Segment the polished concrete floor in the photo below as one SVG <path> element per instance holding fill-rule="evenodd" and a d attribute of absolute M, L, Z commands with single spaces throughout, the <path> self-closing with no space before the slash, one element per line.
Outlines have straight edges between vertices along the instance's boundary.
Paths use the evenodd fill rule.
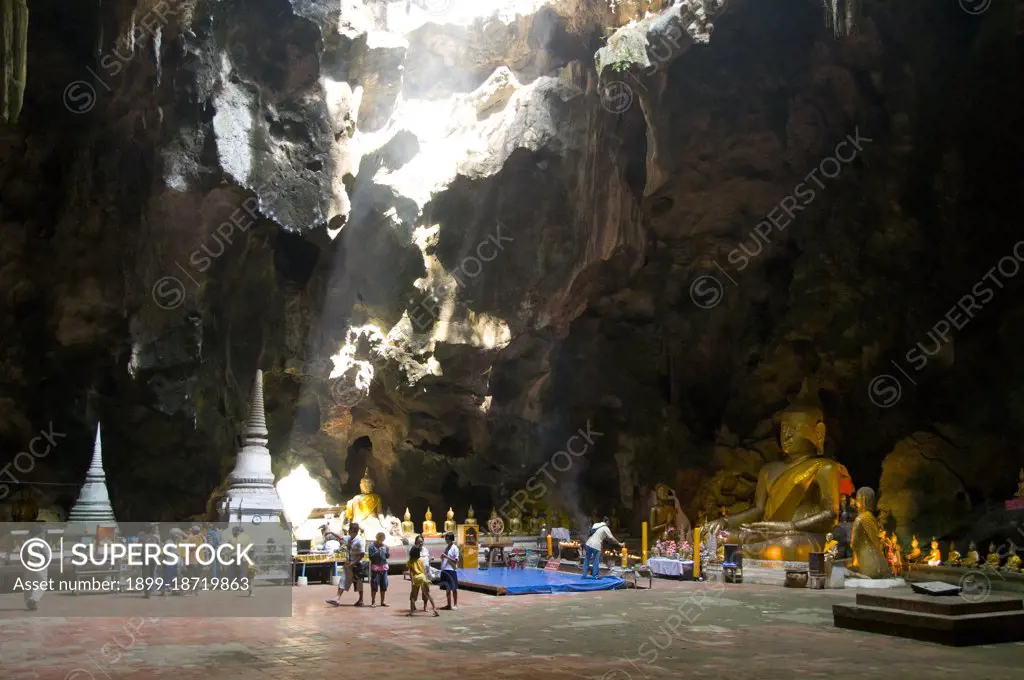
<path fill-rule="evenodd" d="M 597 678 L 603 680 L 688 677 L 740 680 L 806 677 L 837 678 L 1023 678 L 1024 643 L 959 649 L 833 628 L 830 604 L 851 601 L 854 591 L 810 591 L 749 584 L 727 586 L 657 579 L 652 590 L 503 597 L 460 592 L 460 610 L 407 618 L 409 582 L 396 577 L 391 580 L 390 608 L 331 607 L 323 602 L 335 592 L 329 585 L 294 589 L 293 617 L 273 619 L 215 618 L 165 618 L 152 621 L 88 618 L 66 619 L 47 616 L 47 597 L 38 612 L 22 616 L 19 596 L 0 596 L 0 678 L 71 680 L 269 678 L 361 677 L 471 680 L 478 678 Z M 165 603 L 155 600 L 154 612 Z M 343 603 L 355 601 L 350 593 Z"/>

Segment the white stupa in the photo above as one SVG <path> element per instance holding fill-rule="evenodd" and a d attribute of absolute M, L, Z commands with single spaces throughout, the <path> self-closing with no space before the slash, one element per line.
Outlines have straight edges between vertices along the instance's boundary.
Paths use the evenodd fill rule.
<path fill-rule="evenodd" d="M 257 370 L 252 392 L 252 398 L 250 410 L 243 433 L 243 446 L 238 453 L 235 467 L 227 479 L 228 487 L 220 505 L 220 521 L 224 522 L 257 524 L 266 521 L 277 523 L 284 514 L 284 506 L 275 486 L 270 453 L 267 447 L 268 435 L 264 406 L 262 371 Z"/>
<path fill-rule="evenodd" d="M 109 498 L 102 461 L 102 450 L 100 424 L 97 423 L 96 435 L 92 459 L 86 474 L 86 479 L 77 501 L 71 510 L 68 519 L 68 523 L 81 523 L 93 528 L 100 524 L 112 524 L 116 521 Z"/>

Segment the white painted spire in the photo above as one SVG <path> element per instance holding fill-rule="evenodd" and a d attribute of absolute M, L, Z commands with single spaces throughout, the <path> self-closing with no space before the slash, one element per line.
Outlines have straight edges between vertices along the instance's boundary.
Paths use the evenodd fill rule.
<path fill-rule="evenodd" d="M 107 490 L 102 458 L 101 426 L 97 423 L 96 435 L 92 459 L 86 474 L 86 479 L 79 496 L 78 500 L 72 509 L 68 518 L 69 522 L 103 523 L 116 522 Z"/>

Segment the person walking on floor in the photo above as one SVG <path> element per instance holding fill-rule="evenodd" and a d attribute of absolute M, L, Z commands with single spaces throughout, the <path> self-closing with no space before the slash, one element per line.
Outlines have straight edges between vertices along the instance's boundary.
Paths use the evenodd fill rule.
<path fill-rule="evenodd" d="M 409 616 L 413 616 L 416 611 L 416 603 L 417 597 L 421 589 L 425 597 L 430 604 L 435 617 L 440 616 L 430 592 L 430 579 L 426 576 L 421 556 L 421 548 L 418 546 L 413 546 L 410 550 L 407 565 L 412 583 L 410 597 L 410 607 Z"/>
<path fill-rule="evenodd" d="M 458 610 L 457 602 L 458 598 L 458 582 L 457 567 L 459 556 L 459 550 L 455 543 L 455 535 L 451 532 L 445 533 L 446 547 L 442 554 L 441 563 L 440 588 L 446 591 L 447 605 L 441 609 L 452 610 Z"/>
<path fill-rule="evenodd" d="M 583 578 L 587 578 L 588 565 L 592 570 L 591 577 L 599 578 L 600 560 L 603 544 L 607 540 L 616 543 L 620 548 L 623 544 L 611 534 L 608 517 L 603 517 L 601 521 L 594 524 L 591 528 L 585 546 L 585 554 L 582 572 Z"/>

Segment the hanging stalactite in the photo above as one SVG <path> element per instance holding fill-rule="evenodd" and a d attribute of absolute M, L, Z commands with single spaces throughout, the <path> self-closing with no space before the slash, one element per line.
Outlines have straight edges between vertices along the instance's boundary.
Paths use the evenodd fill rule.
<path fill-rule="evenodd" d="M 833 28 L 835 37 L 847 36 L 851 35 L 855 29 L 860 0 L 822 0 L 825 13 L 825 26 Z"/>
<path fill-rule="evenodd" d="M 26 83 L 27 68 L 28 9 L 26 0 L 0 0 L 0 47 L 2 79 L 0 86 L 0 123 L 16 123 L 21 111 Z"/>

